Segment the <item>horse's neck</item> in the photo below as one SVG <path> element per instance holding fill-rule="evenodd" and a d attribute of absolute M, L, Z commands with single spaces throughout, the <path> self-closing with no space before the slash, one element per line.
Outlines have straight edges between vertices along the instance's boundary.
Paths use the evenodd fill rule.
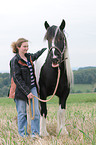
<path fill-rule="evenodd" d="M 63 61 L 59 66 L 61 71 L 65 71 L 65 65 Z"/>

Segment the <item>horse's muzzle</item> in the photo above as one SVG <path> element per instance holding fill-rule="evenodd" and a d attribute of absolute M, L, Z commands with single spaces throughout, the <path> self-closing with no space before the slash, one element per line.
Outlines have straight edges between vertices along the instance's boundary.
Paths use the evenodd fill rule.
<path fill-rule="evenodd" d="M 52 62 L 52 67 L 58 67 L 59 66 L 59 62 L 57 58 L 54 59 L 53 57 Z"/>

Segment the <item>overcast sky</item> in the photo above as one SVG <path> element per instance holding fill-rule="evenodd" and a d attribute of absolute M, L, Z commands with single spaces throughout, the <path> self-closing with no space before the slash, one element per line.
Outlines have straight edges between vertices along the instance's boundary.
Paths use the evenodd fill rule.
<path fill-rule="evenodd" d="M 96 66 L 96 0 L 4 0 L 0 1 L 0 72 L 9 72 L 9 65 L 10 59 L 14 56 L 12 52 L 12 50 L 10 46 L 12 42 L 17 40 L 18 38 L 23 37 L 29 40 L 30 42 L 29 47 L 30 45 L 29 52 L 35 52 L 39 50 L 44 47 L 48 47 L 46 42 L 43 41 L 44 36 L 46 32 L 45 28 L 44 27 L 44 21 L 47 20 L 50 25 L 55 25 L 59 26 L 61 23 L 62 19 L 65 19 L 66 23 L 65 32 L 67 38 L 69 50 L 70 60 L 72 68 L 90 66 Z"/>

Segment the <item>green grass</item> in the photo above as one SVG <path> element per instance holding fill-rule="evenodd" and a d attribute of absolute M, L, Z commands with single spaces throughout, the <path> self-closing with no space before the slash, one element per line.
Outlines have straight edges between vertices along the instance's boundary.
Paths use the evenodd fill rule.
<path fill-rule="evenodd" d="M 94 103 L 95 101 L 96 103 L 96 93 L 80 93 L 82 94 L 76 93 L 78 94 L 70 94 L 67 100 L 67 103 L 87 103 L 90 102 L 88 103 L 92 102 Z M 52 103 L 58 104 L 59 100 L 57 96 L 54 96 L 53 99 L 48 102 L 48 104 L 54 104 Z M 51 97 L 46 98 L 48 99 Z"/>
<path fill-rule="evenodd" d="M 37 140 L 32 140 L 30 136 L 27 138 L 23 138 L 18 135 L 18 129 L 16 121 L 14 118 L 17 114 L 16 110 L 15 103 L 13 100 L 6 97 L 2 98 L 0 98 L 0 145 L 30 145 L 28 144 L 37 145 L 37 144 L 44 145 L 69 145 L 95 145 L 96 141 L 96 94 L 94 93 L 92 94 L 70 94 L 67 101 L 66 112 L 66 127 L 69 134 L 68 135 L 60 136 L 60 134 L 56 134 L 57 120 L 57 112 L 59 107 L 58 102 L 58 97 L 55 96 L 51 101 L 47 103 L 48 112 L 47 119 L 47 129 L 50 135 L 49 137 L 45 137 L 36 139 Z"/>
<path fill-rule="evenodd" d="M 15 104 L 13 99 L 9 99 L 8 97 L 1 97 L 0 100 L 0 106 L 11 106 L 11 107 L 15 105 Z"/>
<path fill-rule="evenodd" d="M 96 84 L 74 84 L 74 86 L 72 86 L 71 91 L 77 93 L 75 92 L 80 93 L 90 93 L 94 92 L 95 87 L 96 89 Z"/>
<path fill-rule="evenodd" d="M 89 94 L 91 93 L 85 93 L 83 94 L 73 94 L 69 95 L 68 100 L 67 98 L 67 103 L 93 103 L 91 102 L 96 103 L 96 93 L 91 94 L 93 93 Z"/>

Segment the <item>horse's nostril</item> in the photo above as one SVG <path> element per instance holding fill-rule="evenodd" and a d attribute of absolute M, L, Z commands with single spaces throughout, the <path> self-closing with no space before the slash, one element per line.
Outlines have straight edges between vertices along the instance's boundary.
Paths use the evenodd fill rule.
<path fill-rule="evenodd" d="M 57 64 L 57 60 L 58 61 L 55 57 L 55 60 L 53 57 L 52 62 L 55 64 Z"/>

